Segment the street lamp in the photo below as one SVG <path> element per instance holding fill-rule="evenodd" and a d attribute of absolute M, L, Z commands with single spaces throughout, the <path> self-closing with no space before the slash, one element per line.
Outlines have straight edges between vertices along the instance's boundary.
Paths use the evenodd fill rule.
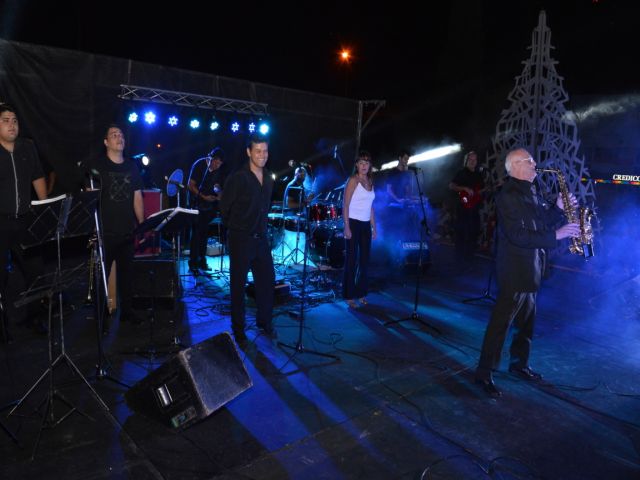
<path fill-rule="evenodd" d="M 344 47 L 339 51 L 339 61 L 344 64 L 345 72 L 345 96 L 348 96 L 348 87 L 349 71 L 351 63 L 353 59 L 353 56 L 350 48 Z"/>

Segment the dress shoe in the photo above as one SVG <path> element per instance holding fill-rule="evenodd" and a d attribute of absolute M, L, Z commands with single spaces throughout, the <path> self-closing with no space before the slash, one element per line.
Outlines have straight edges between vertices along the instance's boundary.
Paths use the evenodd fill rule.
<path fill-rule="evenodd" d="M 532 381 L 539 381 L 543 378 L 541 374 L 534 371 L 528 366 L 521 368 L 513 367 L 509 367 L 509 372 L 525 380 Z"/>
<path fill-rule="evenodd" d="M 276 340 L 278 336 L 276 331 L 272 326 L 266 327 L 262 327 L 258 326 L 259 330 L 261 334 L 273 340 Z"/>
<path fill-rule="evenodd" d="M 502 396 L 502 392 L 498 389 L 492 379 L 475 379 L 475 383 L 482 386 L 484 392 L 491 396 L 496 398 Z"/>

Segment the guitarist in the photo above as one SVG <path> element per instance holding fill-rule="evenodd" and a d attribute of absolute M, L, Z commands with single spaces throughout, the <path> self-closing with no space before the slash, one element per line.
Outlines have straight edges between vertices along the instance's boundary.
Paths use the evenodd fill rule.
<path fill-rule="evenodd" d="M 207 271 L 211 270 L 206 261 L 206 251 L 209 228 L 210 223 L 219 211 L 218 204 L 222 194 L 221 187 L 224 183 L 223 162 L 224 154 L 220 148 L 216 146 L 207 156 L 197 160 L 191 168 L 188 184 L 190 196 L 190 207 L 199 211 L 198 218 L 193 226 L 190 249 L 189 269 L 195 272 L 201 270 Z"/>
<path fill-rule="evenodd" d="M 472 258 L 476 248 L 478 235 L 480 230 L 480 217 L 479 212 L 482 205 L 482 193 L 485 187 L 483 177 L 477 167 L 478 160 L 476 152 L 471 150 L 464 157 L 463 169 L 459 170 L 449 185 L 450 190 L 457 192 L 458 196 L 456 204 L 455 237 L 456 252 L 459 260 L 467 261 Z"/>

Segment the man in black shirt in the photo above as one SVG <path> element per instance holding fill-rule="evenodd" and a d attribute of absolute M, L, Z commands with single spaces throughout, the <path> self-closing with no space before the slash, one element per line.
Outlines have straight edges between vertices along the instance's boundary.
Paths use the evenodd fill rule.
<path fill-rule="evenodd" d="M 32 185 L 39 200 L 46 199 L 46 185 L 42 168 L 35 147 L 31 141 L 19 138 L 19 124 L 15 109 L 10 104 L 0 104 L 0 303 L 2 319 L 0 325 L 5 342 L 11 339 L 8 329 L 7 307 L 10 300 L 6 295 L 8 278 L 7 271 L 9 251 L 14 264 L 25 274 L 25 271 L 19 245 L 21 235 L 28 226 L 25 217 L 30 207 Z"/>
<path fill-rule="evenodd" d="M 390 207 L 403 208 L 410 198 L 411 181 L 412 181 L 410 173 L 408 170 L 408 164 L 411 154 L 406 150 L 402 150 L 398 158 L 398 163 L 396 167 L 388 173 L 386 184 L 386 190 L 388 198 L 388 203 Z"/>
<path fill-rule="evenodd" d="M 274 182 L 270 171 L 264 168 L 268 158 L 268 140 L 258 135 L 252 135 L 248 142 L 247 153 L 249 160 L 244 166 L 229 177 L 225 183 L 220 206 L 223 222 L 228 232 L 227 237 L 230 260 L 231 316 L 232 329 L 237 343 L 242 346 L 246 346 L 247 338 L 244 332 L 245 324 L 245 310 L 244 297 L 247 272 L 251 269 L 255 286 L 257 310 L 256 323 L 263 333 L 273 338 L 275 334 L 272 323 L 275 277 L 273 262 L 267 235 L 267 222 Z"/>
<path fill-rule="evenodd" d="M 457 192 L 455 228 L 456 233 L 455 242 L 457 255 L 459 260 L 468 261 L 472 259 L 476 247 L 478 235 L 480 231 L 480 209 L 482 205 L 482 194 L 484 190 L 484 178 L 477 168 L 478 161 L 476 152 L 470 151 L 465 155 L 463 167 L 455 176 L 449 185 L 450 190 Z"/>
<path fill-rule="evenodd" d="M 208 156 L 197 160 L 192 166 L 188 183 L 188 187 L 191 197 L 190 202 L 191 208 L 197 208 L 199 213 L 197 221 L 193 225 L 191 241 L 189 266 L 192 271 L 203 270 L 211 270 L 206 261 L 206 251 L 209 226 L 210 222 L 217 214 L 219 207 L 218 203 L 221 196 L 224 180 L 222 168 L 223 162 L 223 151 L 219 148 L 214 148 Z"/>
<path fill-rule="evenodd" d="M 116 261 L 116 282 L 120 298 L 120 321 L 129 321 L 139 323 L 143 320 L 137 316 L 132 309 L 133 264 L 134 252 L 133 232 L 137 223 L 144 221 L 144 209 L 142 191 L 143 185 L 139 170 L 133 162 L 125 158 L 123 154 L 125 143 L 123 132 L 117 125 L 110 125 L 105 133 L 104 142 L 107 153 L 92 161 L 92 170 L 99 174 L 101 191 L 100 202 L 100 214 L 104 246 L 106 276 L 109 277 L 112 261 Z"/>

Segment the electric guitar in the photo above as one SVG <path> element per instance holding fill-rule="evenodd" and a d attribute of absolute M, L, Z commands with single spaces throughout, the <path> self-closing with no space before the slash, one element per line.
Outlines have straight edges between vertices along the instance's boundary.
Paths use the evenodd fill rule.
<path fill-rule="evenodd" d="M 482 193 L 487 189 L 482 189 L 477 185 L 473 187 L 473 195 L 471 195 L 467 192 L 463 190 L 458 192 L 460 201 L 464 209 L 473 209 L 481 202 L 483 198 Z"/>

